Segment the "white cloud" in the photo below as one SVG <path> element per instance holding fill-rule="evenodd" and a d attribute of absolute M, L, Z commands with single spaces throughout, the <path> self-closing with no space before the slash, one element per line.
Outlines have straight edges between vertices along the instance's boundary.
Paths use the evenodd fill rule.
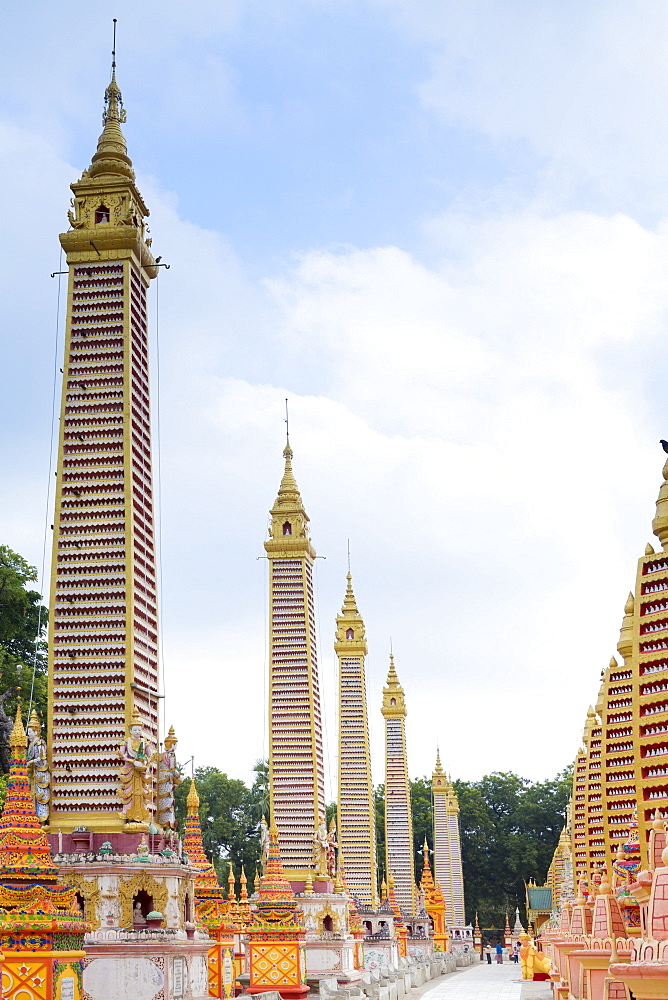
<path fill-rule="evenodd" d="M 542 174 L 541 194 L 551 205 L 575 196 L 606 207 L 638 208 L 654 217 L 667 208 L 663 170 L 668 138 L 664 109 L 668 85 L 665 45 L 668 12 L 661 0 L 649 0 L 641 6 L 622 3 L 582 3 L 553 0 L 528 4 L 524 2 L 490 3 L 480 0 L 462 5 L 451 0 L 416 4 L 405 0 L 374 0 L 395 18 L 399 30 L 427 52 L 427 67 L 419 93 L 424 104 L 444 122 L 488 137 L 513 166 L 522 186 L 527 183 L 528 151 L 538 156 Z"/>

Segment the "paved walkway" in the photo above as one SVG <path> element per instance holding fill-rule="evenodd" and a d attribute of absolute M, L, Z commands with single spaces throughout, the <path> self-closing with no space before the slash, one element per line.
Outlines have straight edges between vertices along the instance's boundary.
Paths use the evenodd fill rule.
<path fill-rule="evenodd" d="M 495 961 L 491 966 L 484 962 L 457 971 L 441 978 L 438 985 L 425 989 L 419 1000 L 547 1000 L 553 996 L 549 982 L 522 984 L 521 979 L 521 966 L 510 962 L 499 966 Z"/>

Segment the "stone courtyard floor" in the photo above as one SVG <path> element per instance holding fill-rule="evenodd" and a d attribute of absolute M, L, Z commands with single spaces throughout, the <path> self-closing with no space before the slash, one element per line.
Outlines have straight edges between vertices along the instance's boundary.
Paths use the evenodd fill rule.
<path fill-rule="evenodd" d="M 425 984 L 415 1000 L 552 1000 L 553 995 L 550 982 L 521 983 L 521 966 L 510 963 L 499 965 L 495 962 L 490 966 L 485 962 L 456 971 L 441 978 L 436 986 L 431 983 Z"/>

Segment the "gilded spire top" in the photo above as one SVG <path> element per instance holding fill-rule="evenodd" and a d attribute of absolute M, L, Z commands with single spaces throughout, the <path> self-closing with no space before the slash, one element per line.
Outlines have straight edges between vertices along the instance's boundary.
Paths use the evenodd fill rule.
<path fill-rule="evenodd" d="M 386 685 L 383 689 L 383 702 L 381 710 L 384 716 L 397 715 L 406 715 L 404 691 L 399 681 L 394 664 L 394 657 L 392 653 L 390 655 L 390 662 Z"/>
<path fill-rule="evenodd" d="M 26 750 L 27 746 L 27 737 L 21 717 L 21 705 L 19 700 L 16 713 L 14 725 L 10 736 L 9 743 L 11 748 Z"/>
<path fill-rule="evenodd" d="M 438 746 L 437 749 L 436 762 L 434 772 L 435 775 L 440 775 L 444 774 L 443 768 L 441 763 L 440 754 L 440 749 Z"/>
<path fill-rule="evenodd" d="M 122 94 L 116 79 L 115 51 L 112 66 L 111 80 L 104 93 L 104 108 L 102 118 L 103 130 L 98 139 L 97 149 L 88 172 L 91 177 L 102 175 L 121 175 L 125 178 L 135 180 L 131 161 L 127 154 L 127 145 L 121 127 L 126 120 L 126 112 L 123 106 Z"/>
<path fill-rule="evenodd" d="M 194 778 L 191 778 L 191 783 L 187 798 L 187 805 L 189 814 L 194 810 L 199 809 L 200 801 L 196 788 Z"/>
<path fill-rule="evenodd" d="M 346 578 L 347 584 L 341 612 L 336 619 L 336 642 L 347 641 L 363 645 L 366 653 L 365 632 L 365 625 L 357 605 L 352 585 L 352 577 L 349 570 Z"/>

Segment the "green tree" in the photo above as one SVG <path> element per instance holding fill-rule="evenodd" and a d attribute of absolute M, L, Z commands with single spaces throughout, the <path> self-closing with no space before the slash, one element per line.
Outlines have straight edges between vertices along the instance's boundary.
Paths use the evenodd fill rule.
<path fill-rule="evenodd" d="M 37 571 L 22 557 L 3 544 L 0 548 L 0 694 L 10 691 L 0 710 L 0 764 L 6 773 L 8 767 L 7 740 L 7 722 L 2 716 L 2 707 L 7 717 L 12 718 L 16 710 L 16 700 L 19 692 L 26 710 L 31 700 L 44 725 L 46 719 L 47 685 L 46 627 L 48 618 L 47 609 L 40 603 L 42 595 L 28 586 L 37 580 Z"/>
<path fill-rule="evenodd" d="M 249 891 L 252 890 L 255 870 L 258 863 L 260 850 L 259 837 L 259 822 L 262 815 L 259 811 L 256 784 L 250 790 L 242 780 L 230 778 L 215 767 L 202 767 L 195 770 L 195 780 L 200 802 L 199 814 L 205 853 L 215 866 L 221 884 L 226 886 L 231 861 L 237 884 L 243 864 L 249 883 Z M 191 780 L 185 779 L 175 792 L 176 816 L 182 831 L 187 809 L 186 800 Z"/>
<path fill-rule="evenodd" d="M 565 809 L 570 793 L 572 773 L 570 767 L 552 780 L 531 783 L 515 774 L 494 772 L 475 782 L 455 782 L 460 808 L 460 822 L 467 919 L 472 920 L 476 911 L 482 926 L 503 926 L 506 912 L 512 913 L 519 906 L 521 917 L 525 920 L 525 897 L 524 882 L 533 877 L 540 882 L 544 880 L 563 826 Z"/>
<path fill-rule="evenodd" d="M 431 778 L 425 777 L 410 782 L 411 805 L 412 811 L 416 879 L 419 883 L 422 874 L 423 862 L 423 845 L 426 838 L 430 850 L 433 849 L 433 804 L 431 788 Z"/>
<path fill-rule="evenodd" d="M 557 845 L 571 788 L 572 772 L 569 768 L 554 779 L 532 783 L 513 773 L 492 773 L 475 782 L 455 781 L 460 807 L 460 829 L 467 918 L 472 923 L 477 910 L 481 926 L 503 928 L 506 912 L 512 914 L 517 906 L 525 919 L 524 881 L 532 877 L 543 882 Z M 430 778 L 425 777 L 410 782 L 413 819 L 413 833 L 416 856 L 416 880 L 420 879 L 422 868 L 422 846 L 426 837 L 429 847 L 433 848 L 433 807 Z M 375 788 L 378 860 L 381 879 L 385 875 L 384 785 Z"/>

